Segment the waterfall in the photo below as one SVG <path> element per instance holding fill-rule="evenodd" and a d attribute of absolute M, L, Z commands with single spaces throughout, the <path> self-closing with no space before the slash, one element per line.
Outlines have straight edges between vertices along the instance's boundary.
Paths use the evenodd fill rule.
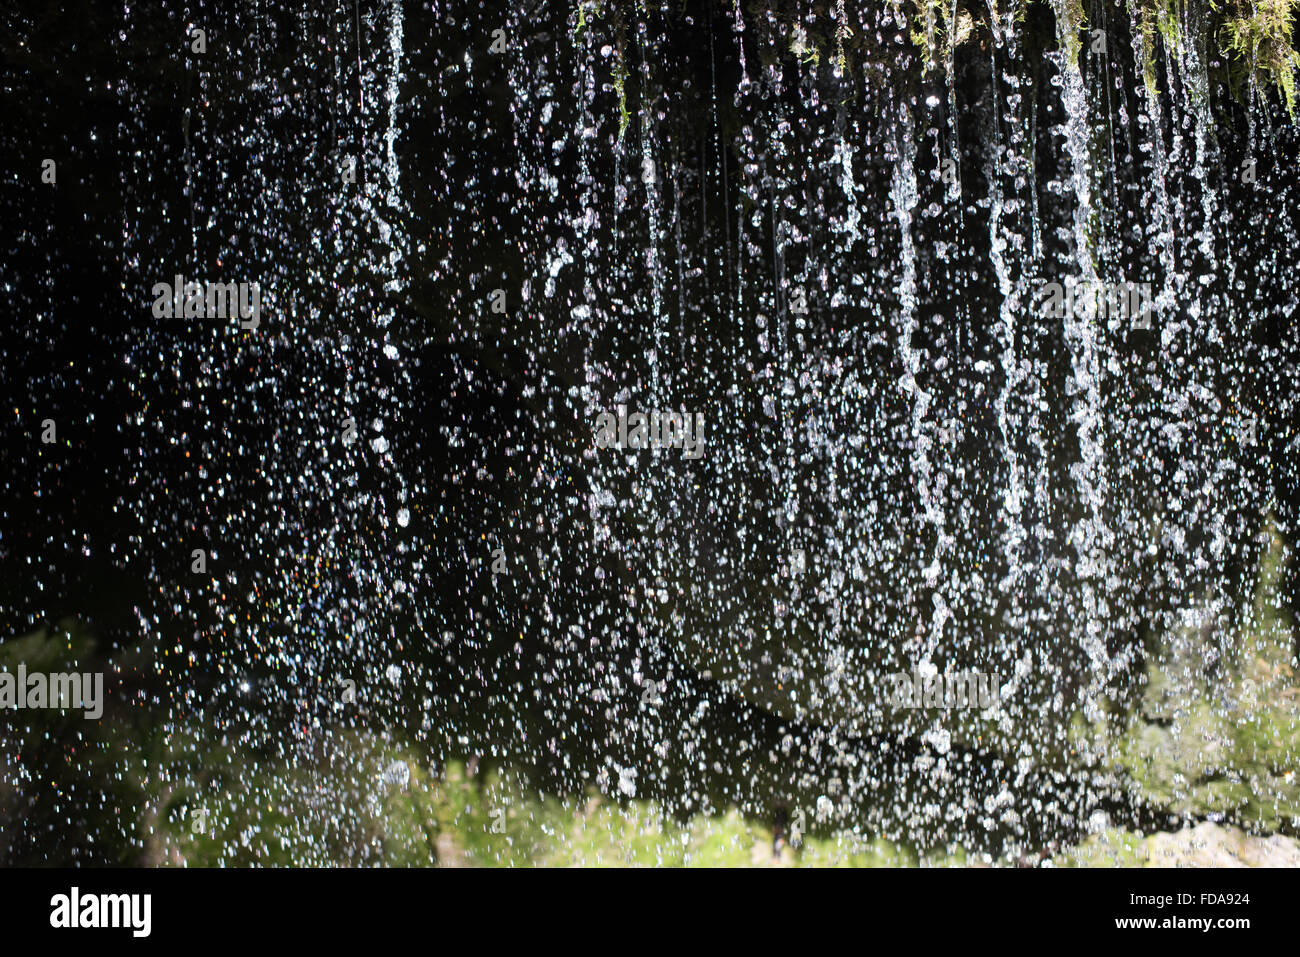
<path fill-rule="evenodd" d="M 1092 813 L 1135 807 L 1127 824 L 1206 806 L 1200 782 L 1237 774 L 1284 810 L 1292 793 L 1266 770 L 1189 764 L 1170 800 L 1114 770 L 1148 744 L 1236 714 L 1233 695 L 1287 676 L 1284 599 L 1295 601 L 1282 553 L 1296 531 L 1295 139 L 1290 28 L 1195 0 L 1166 7 L 999 3 L 479 4 L 288 0 L 242 8 L 113 8 L 89 63 L 91 118 L 75 127 L 65 48 L 43 57 L 13 44 L 16 81 L 2 96 L 19 121 L 5 138 L 27 169 L 58 159 L 59 189 L 0 198 L 15 224 L 2 277 L 16 312 L 0 354 L 15 369 L 5 405 L 31 441 L 14 447 L 0 548 L 14 570 L 0 603 L 17 636 L 76 615 L 104 621 L 103 668 L 131 676 L 170 755 L 132 779 L 161 835 L 174 828 L 158 780 L 196 803 L 227 754 L 248 756 L 226 786 L 260 806 L 305 781 L 329 798 L 289 840 L 310 860 L 332 861 L 308 825 L 355 826 L 454 766 L 515 768 L 532 789 L 694 813 L 803 816 L 824 832 L 976 847 L 1007 858 L 1094 830 Z M 987 708 L 899 703 L 891 688 L 950 682 L 975 675 Z M 261 819 L 230 799 L 219 861 L 240 860 Z M 211 286 L 258 292 L 258 321 L 208 304 Z M 1152 291 L 1149 316 L 1096 305 L 1125 282 Z M 140 856 L 160 848 L 123 827 L 121 840 Z M 1086 306 L 1051 312 L 1053 287 Z"/>

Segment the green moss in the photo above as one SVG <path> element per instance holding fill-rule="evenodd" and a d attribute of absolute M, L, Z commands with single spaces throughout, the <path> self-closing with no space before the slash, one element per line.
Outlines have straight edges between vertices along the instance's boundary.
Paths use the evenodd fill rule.
<path fill-rule="evenodd" d="M 619 60 L 614 70 L 614 84 L 619 103 L 619 127 L 618 140 L 620 144 L 624 138 L 630 119 L 630 113 L 627 109 L 625 83 L 627 75 L 627 71 L 620 54 Z"/>
<path fill-rule="evenodd" d="M 1079 845 L 1064 852 L 1052 861 L 1058 867 L 1076 868 L 1087 867 L 1143 867 L 1150 861 L 1150 854 L 1144 837 L 1118 829 L 1109 829 L 1091 835 Z"/>
<path fill-rule="evenodd" d="M 1296 97 L 1295 73 L 1298 60 L 1293 45 L 1293 20 L 1298 0 L 1223 0 L 1210 4 L 1209 28 L 1219 52 L 1227 62 L 1227 70 L 1219 76 L 1238 92 L 1246 84 L 1262 90 L 1274 85 L 1279 91 L 1289 113 L 1294 116 Z M 1186 41 L 1182 24 L 1183 5 L 1179 0 L 1136 0 L 1134 11 L 1143 40 L 1143 77 L 1149 92 L 1156 93 L 1156 60 L 1158 42 L 1170 53 L 1178 51 Z"/>
<path fill-rule="evenodd" d="M 942 14 L 943 5 L 942 0 L 916 0 L 913 22 L 914 26 L 910 32 L 910 36 L 914 45 L 925 54 L 927 69 L 933 69 L 936 63 L 936 55 L 940 29 L 939 24 Z"/>
<path fill-rule="evenodd" d="M 1177 0 L 1151 0 L 1139 6 L 1136 17 L 1142 41 L 1142 60 L 1141 67 L 1144 83 L 1151 96 L 1158 95 L 1157 78 L 1157 49 L 1162 40 L 1166 50 L 1177 50 L 1182 42 L 1182 31 L 1175 4 Z"/>
<path fill-rule="evenodd" d="M 1081 0 L 1052 0 L 1052 6 L 1056 17 L 1058 38 L 1059 43 L 1070 63 L 1078 64 L 1082 46 L 1080 35 L 1086 24 L 1086 17 Z"/>
<path fill-rule="evenodd" d="M 626 61 L 626 24 L 618 8 L 614 7 L 612 17 L 614 25 L 616 62 L 613 71 L 613 81 L 619 104 L 619 124 L 618 143 L 622 143 L 630 121 L 630 113 L 627 108 L 626 95 L 626 80 L 628 76 Z"/>
<path fill-rule="evenodd" d="M 1217 34 L 1221 49 L 1237 68 L 1237 78 L 1244 74 L 1262 87 L 1271 82 L 1281 91 L 1288 111 L 1293 117 L 1295 111 L 1297 54 L 1292 45 L 1293 25 L 1297 0 L 1232 0 L 1210 6 L 1220 17 Z"/>
<path fill-rule="evenodd" d="M 1300 828 L 1300 693 L 1297 681 L 1293 625 L 1279 596 L 1287 548 L 1271 520 L 1264 532 L 1266 543 L 1259 564 L 1253 608 L 1220 668 L 1211 667 L 1211 630 L 1189 625 L 1158 648 L 1149 665 L 1141 707 L 1114 743 L 1114 761 L 1144 802 L 1190 819 L 1216 814 L 1255 829 L 1273 831 Z"/>
<path fill-rule="evenodd" d="M 969 39 L 975 31 L 977 24 L 969 12 L 960 8 L 956 0 L 914 0 L 913 27 L 910 31 L 910 37 L 914 45 L 925 55 L 926 69 L 931 70 L 937 65 L 939 49 L 944 49 L 950 58 L 957 46 Z"/>

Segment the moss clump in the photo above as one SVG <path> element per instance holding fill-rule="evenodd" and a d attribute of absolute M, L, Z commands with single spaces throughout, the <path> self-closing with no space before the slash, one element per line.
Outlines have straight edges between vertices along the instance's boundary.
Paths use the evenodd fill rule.
<path fill-rule="evenodd" d="M 1238 65 L 1237 75 L 1245 74 L 1261 86 L 1271 81 L 1282 92 L 1288 113 L 1295 115 L 1297 54 L 1292 45 L 1293 19 L 1297 0 L 1236 0 L 1210 6 L 1221 18 L 1217 34 L 1221 49 L 1227 57 Z"/>
<path fill-rule="evenodd" d="M 592 7 L 593 18 L 598 18 L 600 15 L 600 4 L 599 0 L 593 3 L 589 3 L 588 0 L 581 0 L 578 4 L 575 24 L 573 35 L 575 39 L 579 38 L 586 32 L 589 27 L 587 16 L 587 9 L 589 5 Z"/>
<path fill-rule="evenodd" d="M 1213 623 L 1191 623 L 1164 642 L 1148 666 L 1147 685 L 1137 714 L 1113 743 L 1112 757 L 1143 801 L 1188 819 L 1217 815 L 1255 830 L 1272 831 L 1300 829 L 1300 684 L 1297 677 L 1293 627 L 1279 595 L 1285 560 L 1285 543 L 1270 520 L 1264 534 L 1266 545 L 1260 560 L 1254 606 L 1232 650 L 1219 662 L 1214 661 Z"/>
<path fill-rule="evenodd" d="M 1082 46 L 1080 35 L 1086 24 L 1086 15 L 1083 8 L 1082 0 L 1051 0 L 1057 23 L 1058 40 L 1070 64 L 1078 64 Z"/>
<path fill-rule="evenodd" d="M 1138 9 L 1136 18 L 1141 38 L 1142 60 L 1141 67 L 1144 83 L 1152 97 L 1158 94 L 1157 81 L 1156 52 L 1159 41 L 1163 41 L 1165 49 L 1172 51 L 1178 49 L 1182 41 L 1182 33 L 1175 0 L 1146 0 Z"/>
<path fill-rule="evenodd" d="M 1294 116 L 1296 96 L 1295 73 L 1298 59 L 1292 43 L 1297 0 L 1221 0 L 1210 4 L 1209 30 L 1220 54 L 1228 61 L 1225 78 L 1234 92 L 1249 83 L 1262 90 L 1272 84 L 1280 91 L 1289 114 Z M 1153 95 L 1157 92 L 1156 81 L 1157 44 L 1161 43 L 1170 52 L 1177 52 L 1186 41 L 1183 28 L 1183 5 L 1181 0 L 1136 0 L 1134 14 L 1142 40 L 1142 73 L 1147 88 Z"/>
<path fill-rule="evenodd" d="M 1149 863 L 1150 856 L 1145 837 L 1119 829 L 1111 828 L 1091 835 L 1079 845 L 1062 853 L 1053 859 L 1053 864 L 1058 867 L 1078 868 L 1083 867 L 1143 867 Z"/>
<path fill-rule="evenodd" d="M 1291 113 L 1295 114 L 1297 53 L 1293 48 L 1293 19 L 1299 0 L 1213 0 L 1204 23 L 1208 38 L 1228 63 L 1225 79 L 1235 91 L 1246 81 L 1261 89 L 1276 85 Z M 951 68 L 955 48 L 971 39 L 988 35 L 990 26 L 983 8 L 957 0 L 891 0 L 895 15 L 923 59 L 923 71 L 928 73 L 944 62 Z M 789 52 L 803 64 L 820 65 L 822 52 L 834 44 L 836 64 L 845 73 L 850 65 L 846 49 L 854 35 L 843 7 L 831 8 L 834 31 L 816 26 L 797 6 L 782 0 L 748 0 L 744 7 L 753 15 L 764 13 L 781 25 Z M 1130 0 L 1127 6 L 1141 38 L 1141 71 L 1146 88 L 1156 95 L 1159 48 L 1175 54 L 1189 39 L 1184 36 L 1185 0 Z M 1088 22 L 1083 0 L 1042 0 L 1051 8 L 1055 21 L 1055 37 L 1031 39 L 1031 47 L 1056 45 L 1071 63 L 1077 63 L 1083 51 L 1083 34 Z M 600 6 L 584 2 L 578 6 L 577 21 L 580 28 L 588 28 L 587 7 L 599 14 Z M 1013 18 L 1022 23 L 1031 0 L 1016 3 Z M 735 0 L 717 0 L 729 14 L 735 11 Z M 998 4 L 990 5 L 987 15 L 998 19 Z M 615 79 L 622 100 L 622 80 Z M 617 7 L 612 9 L 616 23 L 619 18 Z"/>
<path fill-rule="evenodd" d="M 969 12 L 960 8 L 959 3 L 953 0 L 915 0 L 910 37 L 913 43 L 925 56 L 926 71 L 934 69 L 938 61 L 938 52 L 942 48 L 950 58 L 956 47 L 970 38 L 978 25 Z"/>
<path fill-rule="evenodd" d="M 614 6 L 611 13 L 615 38 L 615 61 L 612 71 L 612 81 L 619 105 L 619 126 L 618 141 L 622 143 L 632 115 L 627 107 L 626 82 L 629 73 L 626 63 L 626 23 L 618 7 Z M 574 18 L 573 37 L 575 43 L 590 32 L 594 21 L 601 18 L 606 12 L 603 0 L 579 0 Z M 590 9 L 590 20 L 587 14 Z"/>

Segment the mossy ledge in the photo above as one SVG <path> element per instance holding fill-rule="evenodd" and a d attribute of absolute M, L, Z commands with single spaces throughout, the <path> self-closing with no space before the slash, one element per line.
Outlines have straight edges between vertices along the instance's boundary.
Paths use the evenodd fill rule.
<path fill-rule="evenodd" d="M 991 41 L 991 21 L 1020 23 L 1024 51 L 1059 49 L 1064 43 L 1067 60 L 1076 63 L 1089 52 L 1089 33 L 1100 28 L 1126 42 L 1131 30 L 1141 32 L 1142 63 L 1138 66 L 1150 91 L 1156 92 L 1158 65 L 1167 54 L 1176 59 L 1191 24 L 1205 34 L 1202 46 L 1210 55 L 1210 78 L 1243 101 L 1276 90 L 1291 117 L 1295 115 L 1297 54 L 1293 44 L 1294 19 L 1300 0 L 1126 0 L 1096 24 L 1090 24 L 1083 0 L 1007 0 L 987 4 L 966 0 L 877 0 L 893 8 L 907 38 L 920 54 L 923 73 L 928 74 L 950 64 L 959 47 Z M 830 64 L 842 73 L 870 60 L 872 39 L 856 26 L 862 0 L 817 0 L 810 5 L 789 0 L 713 0 L 725 16 L 740 15 L 782 35 L 779 48 L 810 69 Z M 620 131 L 626 130 L 629 119 L 623 82 L 628 73 L 625 63 L 627 18 L 647 12 L 643 4 L 615 4 L 604 0 L 580 0 L 573 6 L 572 21 L 575 39 L 588 31 L 609 30 L 617 48 L 615 78 L 621 108 Z M 1034 3 L 1051 9 L 1053 26 L 1046 31 L 1025 15 Z M 1063 23 L 1065 28 L 1057 32 L 1054 23 Z M 695 5 L 682 4 L 681 13 Z"/>

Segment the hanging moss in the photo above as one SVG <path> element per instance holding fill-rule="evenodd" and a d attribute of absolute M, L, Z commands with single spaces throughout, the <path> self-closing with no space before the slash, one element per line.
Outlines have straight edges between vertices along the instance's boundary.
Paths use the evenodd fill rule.
<path fill-rule="evenodd" d="M 1153 0 L 1140 8 L 1137 17 L 1142 44 L 1142 59 L 1141 68 L 1144 82 L 1149 94 L 1158 95 L 1156 50 L 1162 40 L 1166 50 L 1175 50 L 1181 44 L 1181 30 L 1174 0 Z"/>
<path fill-rule="evenodd" d="M 1206 29 L 1225 64 L 1211 74 L 1240 97 L 1244 90 L 1277 88 L 1289 112 L 1295 113 L 1297 54 L 1293 46 L 1293 18 L 1298 0 L 1222 0 L 1210 3 Z M 742 6 L 750 17 L 769 19 L 789 38 L 785 46 L 798 61 L 817 67 L 825 51 L 834 50 L 836 64 L 842 73 L 851 69 L 855 52 L 860 60 L 868 52 L 849 24 L 855 22 L 858 4 L 845 0 L 842 17 L 839 3 L 815 4 L 811 18 L 806 6 L 783 0 L 747 0 Z M 989 16 L 999 17 L 997 4 L 990 9 L 962 0 L 897 0 L 892 7 L 922 59 L 927 73 L 952 56 L 960 45 L 990 37 Z M 1160 48 L 1172 53 L 1182 48 L 1187 10 L 1185 0 L 1129 0 L 1126 7 L 1141 33 L 1142 61 L 1139 65 L 1147 89 L 1157 93 L 1157 66 Z M 1072 62 L 1077 62 L 1083 51 L 1083 33 L 1089 24 L 1082 0 L 1038 0 L 1050 8 L 1058 25 L 1050 36 L 1027 37 L 1028 47 L 1061 48 Z M 578 24 L 585 29 L 590 22 L 589 12 L 599 16 L 601 5 L 586 0 L 578 5 Z M 1015 3 L 1014 18 L 1023 23 L 1026 9 L 1033 0 Z M 734 17 L 737 0 L 718 0 L 720 9 Z M 624 75 L 620 54 L 620 72 L 615 81 L 621 100 Z"/>
<path fill-rule="evenodd" d="M 1065 54 L 1071 63 L 1077 63 L 1081 52 L 1080 34 L 1087 23 L 1081 0 L 1053 0 L 1052 4 L 1058 24 L 1058 34 L 1065 50 Z"/>
<path fill-rule="evenodd" d="M 937 54 L 941 47 L 951 56 L 957 46 L 969 39 L 976 29 L 976 22 L 969 11 L 960 8 L 959 3 L 946 0 L 916 0 L 913 21 L 915 26 L 910 35 L 913 42 L 926 56 L 926 70 L 933 69 L 937 62 Z"/>
<path fill-rule="evenodd" d="M 614 85 L 619 103 L 619 126 L 618 141 L 622 143 L 630 120 L 630 113 L 627 108 L 625 83 L 628 72 L 624 63 L 621 47 L 614 74 Z"/>
<path fill-rule="evenodd" d="M 608 12 L 613 24 L 615 59 L 612 75 L 612 82 L 619 102 L 619 143 L 623 141 L 631 116 L 627 106 L 626 81 L 629 74 L 626 63 L 626 22 L 618 5 L 613 5 Z M 576 42 L 592 30 L 594 22 L 602 18 L 607 13 L 603 0 L 579 0 L 573 19 L 573 37 Z"/>
<path fill-rule="evenodd" d="M 1296 95 L 1295 75 L 1297 55 L 1292 42 L 1296 0 L 1236 0 L 1211 6 L 1221 18 L 1218 24 L 1217 37 L 1221 49 L 1230 62 L 1233 79 L 1239 81 L 1243 74 L 1260 87 L 1271 83 L 1281 91 L 1289 114 L 1294 116 Z"/>

